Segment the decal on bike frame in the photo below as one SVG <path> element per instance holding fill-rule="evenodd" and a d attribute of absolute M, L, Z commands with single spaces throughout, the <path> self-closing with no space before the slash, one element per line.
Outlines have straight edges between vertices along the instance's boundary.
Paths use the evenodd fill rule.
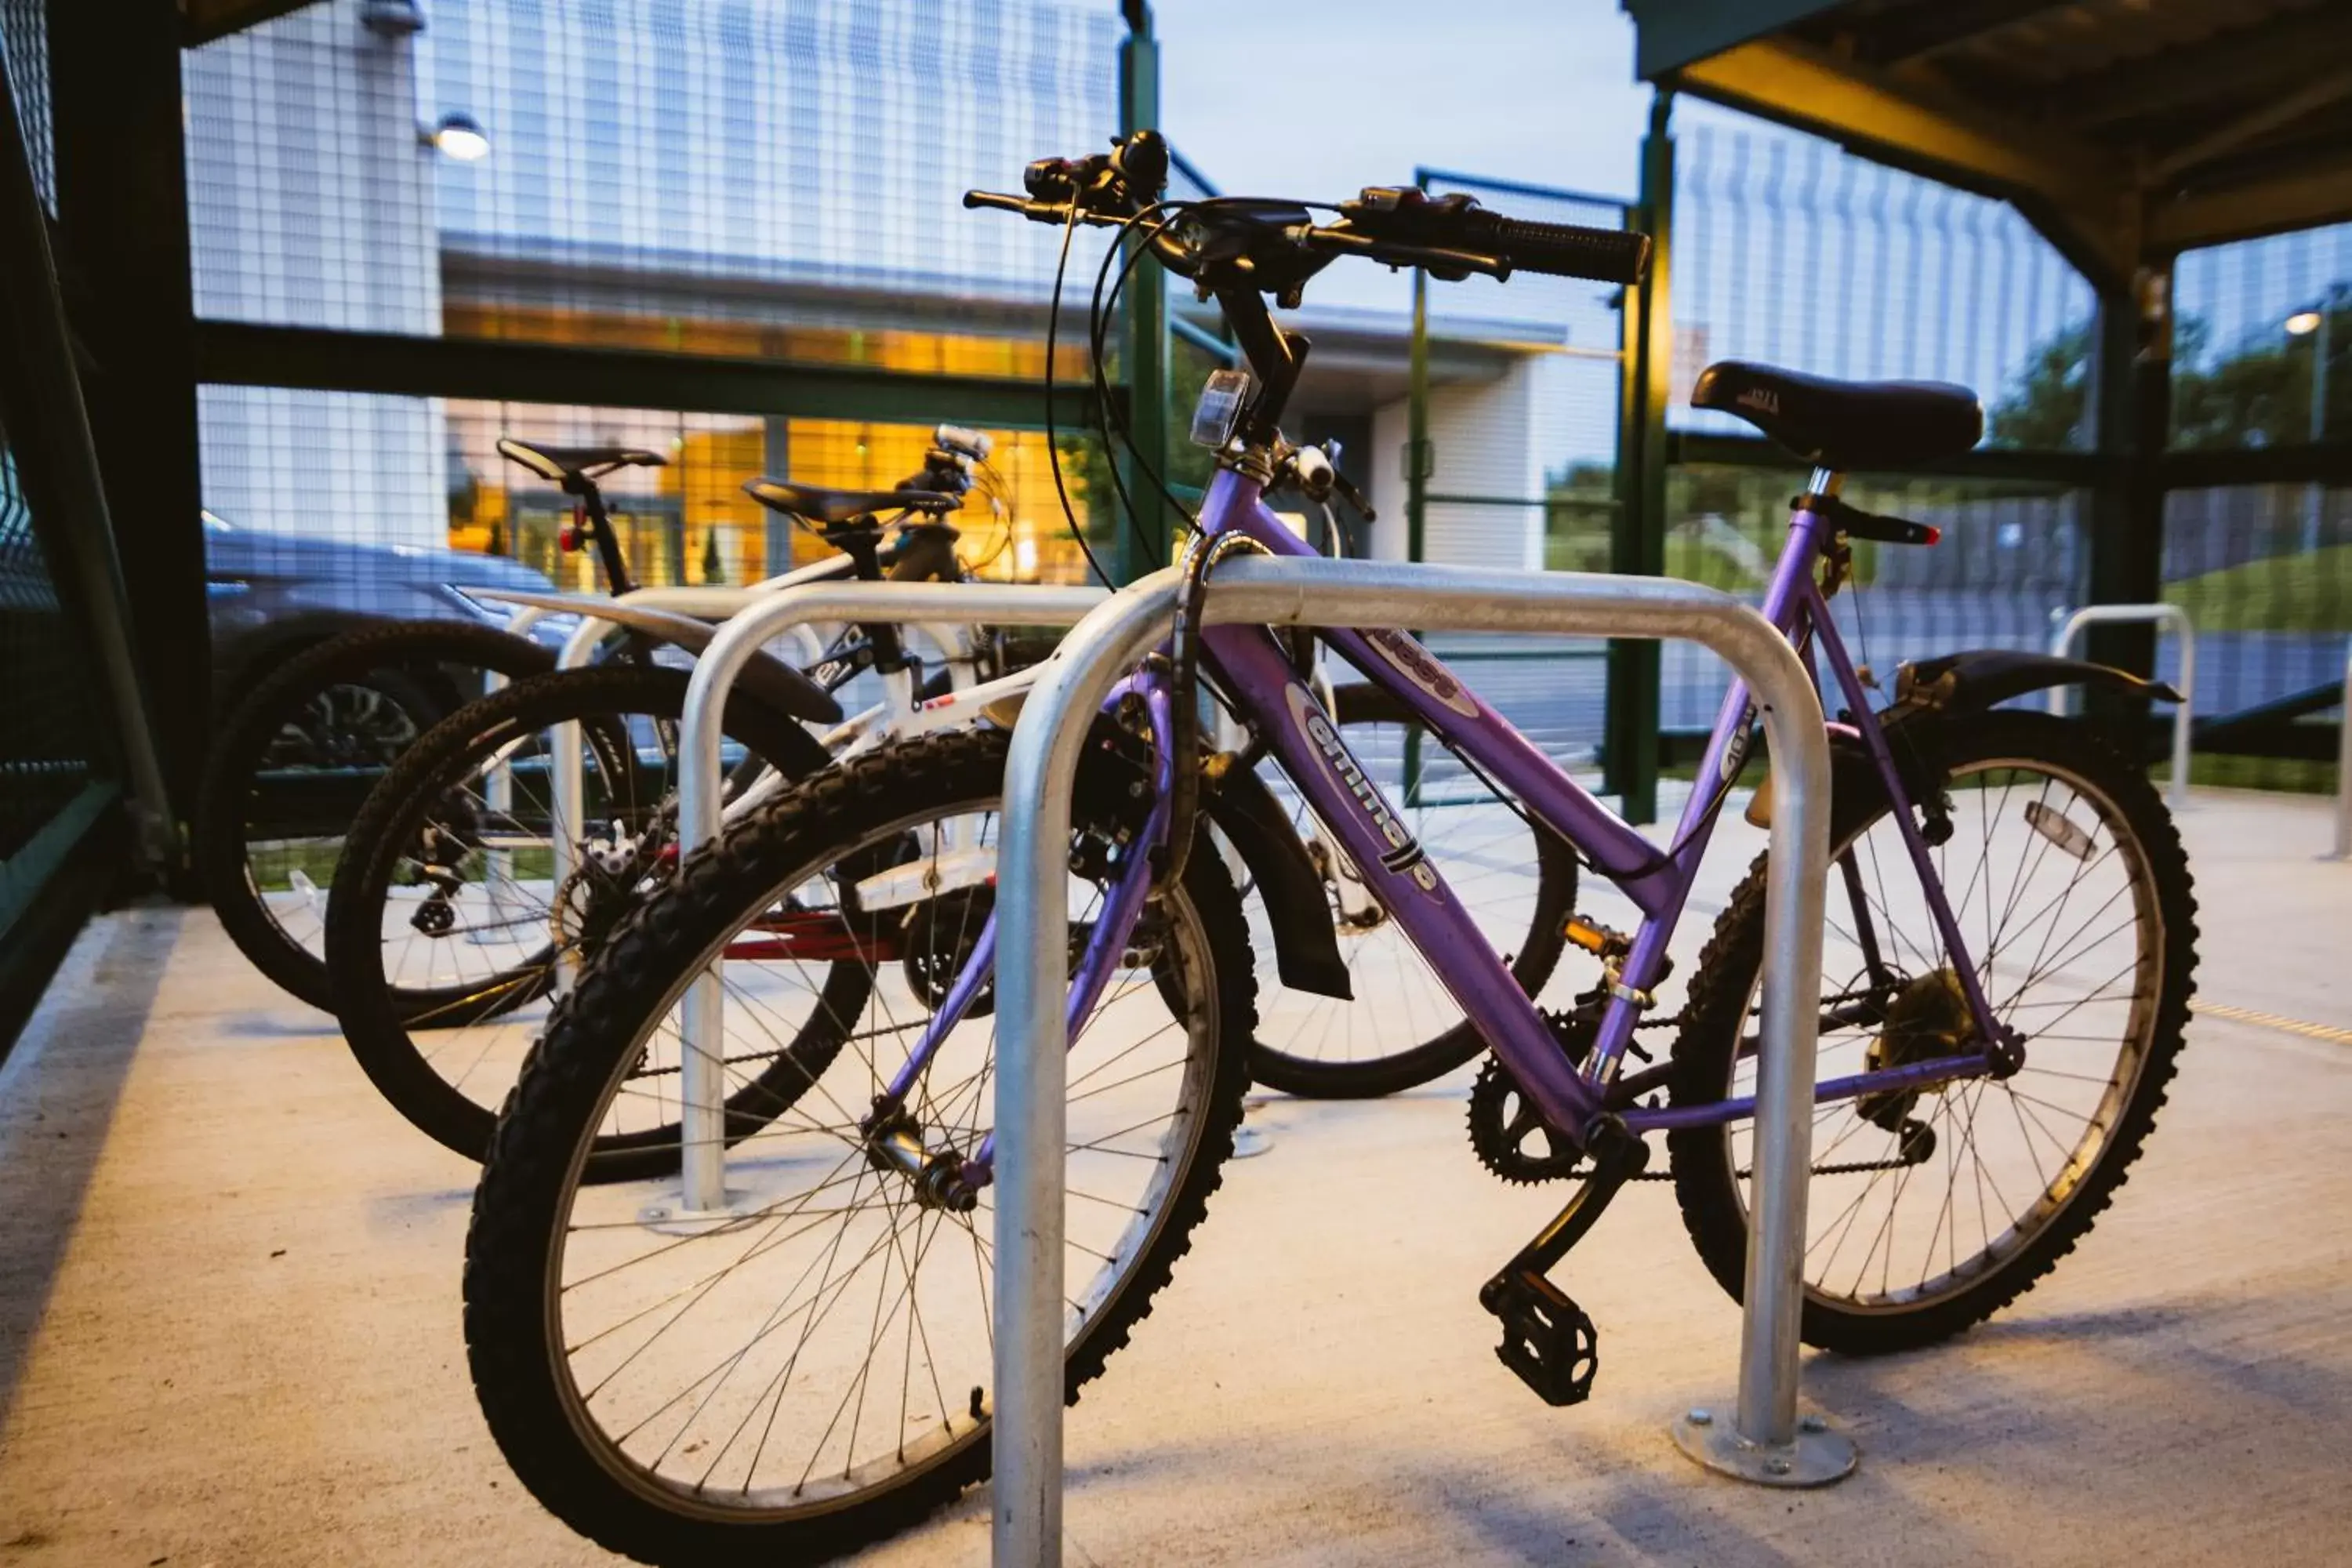
<path fill-rule="evenodd" d="M 1360 805 L 1376 835 L 1391 847 L 1380 858 L 1383 868 L 1395 875 L 1405 876 L 1426 894 L 1436 894 L 1438 876 L 1426 860 L 1423 849 L 1389 808 L 1381 794 L 1345 746 L 1333 724 L 1316 704 L 1307 687 L 1294 681 L 1286 688 L 1286 701 L 1293 721 L 1310 742 L 1328 775 Z"/>
<path fill-rule="evenodd" d="M 1476 701 L 1434 660 L 1409 637 L 1393 630 L 1383 629 L 1362 633 L 1364 640 L 1385 660 L 1419 689 L 1444 705 L 1450 710 L 1470 719 L 1480 716 Z"/>

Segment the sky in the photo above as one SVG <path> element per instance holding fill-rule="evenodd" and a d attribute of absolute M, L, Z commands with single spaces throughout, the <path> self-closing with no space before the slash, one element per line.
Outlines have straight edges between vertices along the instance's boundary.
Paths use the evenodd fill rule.
<path fill-rule="evenodd" d="M 1329 198 L 1371 184 L 1405 183 L 1417 163 L 1631 198 L 1648 91 L 1632 81 L 1633 29 L 1614 0 L 1453 0 L 1440 7 L 1420 0 L 1159 0 L 1154 14 L 1162 53 L 1162 118 L 1172 139 L 1221 187 Z"/>
<path fill-rule="evenodd" d="M 1650 94 L 1632 80 L 1633 28 L 1614 0 L 1154 0 L 1155 28 L 1161 44 L 1163 130 L 1206 177 L 1225 192 L 1338 201 L 1370 184 L 1406 184 L 1420 165 L 1631 198 Z M 1405 287 L 1370 268 L 1335 268 L 1309 290 L 1311 298 L 1332 303 L 1386 304 Z"/>

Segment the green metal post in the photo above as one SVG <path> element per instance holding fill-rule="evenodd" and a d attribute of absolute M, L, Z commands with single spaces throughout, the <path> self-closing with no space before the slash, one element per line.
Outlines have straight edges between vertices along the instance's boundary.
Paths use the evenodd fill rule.
<path fill-rule="evenodd" d="M 67 294 L 79 352 L 88 356 L 83 388 L 122 582 L 142 689 L 171 820 L 191 818 L 209 735 L 211 650 L 205 583 L 180 38 L 183 8 L 171 0 L 126 0 L 111 5 L 51 0 L 47 10 L 58 228 L 79 287 Z"/>
<path fill-rule="evenodd" d="M 103 701 L 105 724 L 91 723 L 92 737 L 112 755 L 90 758 L 93 773 L 124 784 L 141 833 L 135 848 L 143 859 L 164 865 L 173 851 L 170 795 L 156 749 L 150 697 L 142 681 L 121 564 L 88 416 L 73 340 L 61 307 L 45 212 L 33 183 L 13 84 L 0 69 L 0 254 L 10 283 L 0 294 L 0 416 L 39 552 L 33 570 L 46 566 L 61 614 L 57 617 L 89 671 L 89 687 Z M 13 933 L 33 889 L 47 884 L 13 844 L 0 847 L 0 932 Z M 81 836 L 78 830 L 58 838 L 58 864 Z M 0 1018 L 0 1052 L 14 1028 Z M 26 672 L 9 670 L 12 684 Z"/>
<path fill-rule="evenodd" d="M 1666 495 L 1666 417 L 1674 341 L 1668 282 L 1674 176 L 1674 148 L 1670 127 L 1671 94 L 1659 90 L 1654 97 L 1649 130 L 1643 145 L 1640 196 L 1633 220 L 1654 239 L 1648 281 L 1624 294 L 1621 445 L 1616 474 L 1619 500 L 1612 526 L 1611 571 L 1621 574 L 1663 575 Z M 1656 820 L 1659 750 L 1660 649 L 1656 642 L 1619 640 L 1610 644 L 1605 745 L 1606 788 L 1620 796 L 1624 816 L 1636 825 Z"/>
<path fill-rule="evenodd" d="M 1152 477 L 1171 474 L 1170 333 L 1165 270 L 1149 261 L 1134 268 L 1126 286 L 1128 310 L 1126 345 L 1132 452 L 1123 458 L 1123 479 L 1140 527 L 1116 526 L 1112 567 L 1120 584 L 1130 583 L 1171 561 L 1174 520 Z M 1159 127 L 1160 65 L 1150 9 L 1143 0 L 1124 0 L 1129 32 L 1120 47 L 1120 122 L 1122 133 Z"/>
<path fill-rule="evenodd" d="M 1402 458 L 1407 491 L 1407 560 L 1417 563 L 1424 559 L 1426 495 L 1434 460 L 1429 430 L 1430 374 L 1428 332 L 1428 279 L 1425 272 L 1416 268 L 1413 274 L 1412 310 L 1409 376 L 1408 439 Z"/>
<path fill-rule="evenodd" d="M 2098 450 L 2110 463 L 2094 495 L 2089 539 L 2088 599 L 2089 603 L 2152 603 L 2160 598 L 2164 487 L 2160 466 L 2168 439 L 2172 323 L 2169 304 L 2171 270 L 2168 261 L 2144 267 L 2128 286 L 2112 280 L 2099 288 L 2094 414 Z M 2156 633 L 2150 625 L 2119 625 L 2092 628 L 2087 647 L 2090 658 L 2142 674 L 2152 673 Z M 2095 692 L 2089 708 L 2121 720 L 2144 719 L 2146 704 Z"/>

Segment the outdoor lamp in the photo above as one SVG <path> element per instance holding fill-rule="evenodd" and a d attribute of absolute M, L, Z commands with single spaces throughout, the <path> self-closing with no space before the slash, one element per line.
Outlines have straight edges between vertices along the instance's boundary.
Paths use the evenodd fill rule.
<path fill-rule="evenodd" d="M 463 113 L 446 114 L 431 130 L 421 133 L 420 140 L 452 159 L 466 163 L 476 162 L 486 156 L 491 148 L 488 139 L 476 120 Z"/>
<path fill-rule="evenodd" d="M 2322 312 L 2316 310 L 2306 309 L 2298 311 L 2287 317 L 2284 323 L 2285 331 L 2292 335 L 2300 336 L 2306 335 L 2317 330 L 2322 323 Z"/>
<path fill-rule="evenodd" d="M 366 0 L 361 10 L 361 21 L 365 27 L 381 37 L 392 39 L 407 37 L 424 29 L 425 19 L 415 0 Z"/>

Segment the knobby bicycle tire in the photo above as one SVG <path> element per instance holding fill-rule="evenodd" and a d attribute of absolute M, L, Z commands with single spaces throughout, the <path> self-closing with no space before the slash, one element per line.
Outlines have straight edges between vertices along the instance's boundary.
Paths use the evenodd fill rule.
<path fill-rule="evenodd" d="M 493 673 L 515 680 L 551 670 L 555 655 L 536 642 L 495 628 L 452 620 L 379 625 L 343 634 L 305 650 L 255 688 L 234 710 L 211 747 L 193 829 L 192 853 L 197 871 L 225 931 L 258 970 L 295 998 L 331 1013 L 335 1001 L 322 951 L 289 931 L 272 910 L 252 874 L 250 845 L 268 750 L 295 715 L 334 687 L 360 684 L 375 672 L 393 671 L 411 685 L 440 685 L 448 668 Z M 445 716 L 452 703 L 417 716 L 419 733 Z"/>
<path fill-rule="evenodd" d="M 458 1005 L 444 995 L 397 989 L 385 973 L 385 912 L 398 868 L 425 816 L 500 746 L 562 723 L 578 721 L 602 753 L 617 748 L 597 736 L 598 720 L 635 717 L 674 721 L 682 710 L 689 678 L 687 672 L 627 665 L 554 672 L 518 683 L 462 708 L 416 742 L 373 792 L 357 819 L 330 900 L 327 952 L 340 1021 L 352 1055 L 384 1098 L 418 1129 L 453 1151 L 478 1160 L 487 1151 L 505 1083 L 481 1099 L 448 1079 L 419 1040 L 431 1035 L 416 1022 L 432 1011 Z M 800 724 L 738 690 L 725 709 L 722 731 L 788 777 L 801 777 L 824 764 L 824 752 Z M 791 1091 L 824 1067 L 841 1042 L 821 1028 L 768 1068 L 730 1110 L 729 1135 L 740 1137 L 791 1101 Z M 598 1174 L 620 1179 L 676 1163 L 675 1124 L 601 1137 L 594 1153 Z M 552 974 L 552 948 L 503 985 L 477 980 L 471 989 L 484 999 L 464 1021 L 482 1025 L 545 993 L 540 978 Z M 861 964 L 834 963 L 828 984 L 861 1005 L 866 975 Z"/>

